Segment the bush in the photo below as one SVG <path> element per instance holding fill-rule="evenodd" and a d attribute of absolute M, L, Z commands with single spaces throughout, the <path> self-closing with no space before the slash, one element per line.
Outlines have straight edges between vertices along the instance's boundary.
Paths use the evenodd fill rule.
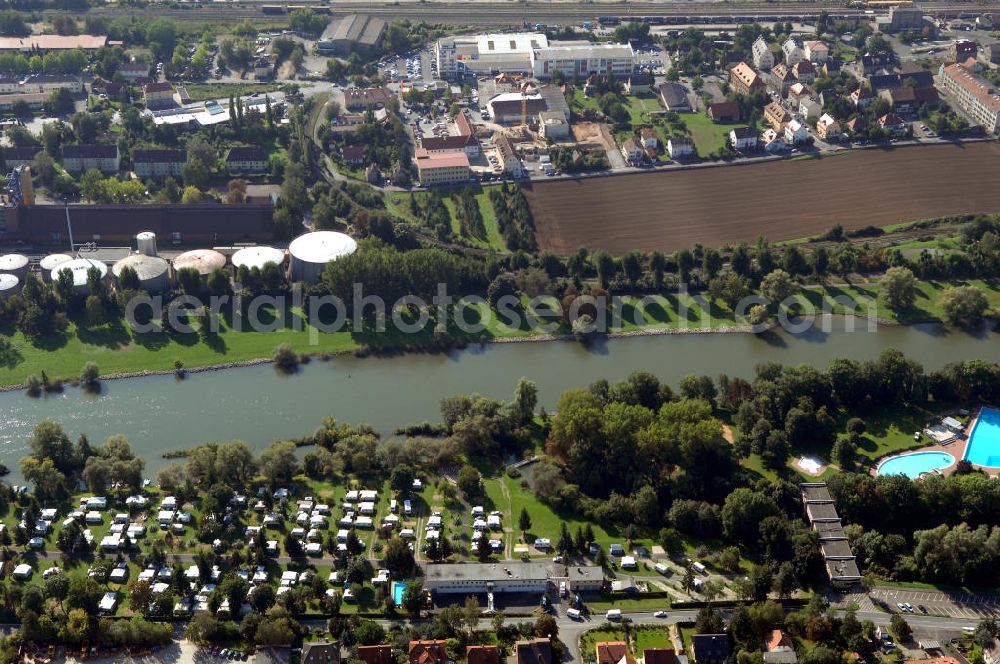
<path fill-rule="evenodd" d="M 274 352 L 273 361 L 276 367 L 286 373 L 292 373 L 297 369 L 299 362 L 299 357 L 288 344 L 282 344 L 277 347 Z"/>
<path fill-rule="evenodd" d="M 99 385 L 99 368 L 94 362 L 87 362 L 82 370 L 80 380 L 84 387 L 92 388 Z"/>

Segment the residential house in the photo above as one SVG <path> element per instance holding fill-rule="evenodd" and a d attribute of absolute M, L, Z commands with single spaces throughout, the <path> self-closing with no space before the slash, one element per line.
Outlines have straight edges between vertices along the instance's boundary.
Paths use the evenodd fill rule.
<path fill-rule="evenodd" d="M 119 169 L 119 154 L 117 145 L 111 144 L 93 144 L 89 145 L 73 145 L 63 146 L 63 166 L 69 173 L 81 173 L 91 169 L 96 169 L 105 173 L 116 173 Z"/>
<path fill-rule="evenodd" d="M 683 137 L 671 137 L 667 143 L 668 152 L 672 160 L 673 159 L 692 156 L 696 153 L 693 142 L 689 138 Z"/>
<path fill-rule="evenodd" d="M 516 664 L 553 664 L 551 643 L 548 639 L 542 638 L 520 641 L 515 642 L 515 650 Z M 373 664 L 370 661 L 365 664 Z"/>
<path fill-rule="evenodd" d="M 907 133 L 907 124 L 904 120 L 894 113 L 889 113 L 880 117 L 878 121 L 880 128 L 894 136 L 901 136 Z"/>
<path fill-rule="evenodd" d="M 498 162 L 503 172 L 516 179 L 518 179 L 524 176 L 524 170 L 522 162 L 518 156 L 511 140 L 506 135 L 498 134 L 494 141 Z"/>
<path fill-rule="evenodd" d="M 901 84 L 918 88 L 933 87 L 934 83 L 934 78 L 932 72 L 923 68 L 912 61 L 907 60 L 901 64 L 898 74 L 900 78 Z"/>
<path fill-rule="evenodd" d="M 730 71 L 730 85 L 737 94 L 749 95 L 765 89 L 765 84 L 758 73 L 749 65 L 745 62 L 741 62 Z"/>
<path fill-rule="evenodd" d="M 659 140 L 657 132 L 653 129 L 649 127 L 644 127 L 640 129 L 640 134 L 641 146 L 648 151 L 650 149 L 657 150 L 659 146 Z"/>
<path fill-rule="evenodd" d="M 692 653 L 695 664 L 724 664 L 730 655 L 729 639 L 727 634 L 697 634 L 692 636 Z"/>
<path fill-rule="evenodd" d="M 814 82 L 816 78 L 816 69 L 812 63 L 807 60 L 801 60 L 801 61 L 792 66 L 792 71 L 797 81 L 803 83 L 810 84 Z"/>
<path fill-rule="evenodd" d="M 869 130 L 869 124 L 865 115 L 859 115 L 847 121 L 847 129 L 853 136 L 858 137 L 867 135 Z"/>
<path fill-rule="evenodd" d="M 365 147 L 361 145 L 347 145 L 342 148 L 342 157 L 345 164 L 349 166 L 356 167 L 364 165 L 366 153 Z"/>
<path fill-rule="evenodd" d="M 832 57 L 819 65 L 819 70 L 825 75 L 832 78 L 839 75 L 843 66 L 843 62 L 840 60 Z"/>
<path fill-rule="evenodd" d="M 805 57 L 803 51 L 794 38 L 789 37 L 781 46 L 784 56 L 785 64 L 790 67 L 802 61 Z"/>
<path fill-rule="evenodd" d="M 808 97 L 802 97 L 798 103 L 798 113 L 805 119 L 810 120 L 819 118 L 823 112 L 823 106 L 816 99 Z"/>
<path fill-rule="evenodd" d="M 894 55 L 887 53 L 865 53 L 858 56 L 849 68 L 850 72 L 858 77 L 864 77 L 872 75 L 878 70 L 893 67 L 895 63 Z"/>
<path fill-rule="evenodd" d="M 774 55 L 763 36 L 759 36 L 753 44 L 751 49 L 753 62 L 756 67 L 761 70 L 770 70 L 774 65 Z"/>
<path fill-rule="evenodd" d="M 633 661 L 629 654 L 628 645 L 622 641 L 614 642 L 598 642 L 595 646 L 596 664 L 631 664 Z"/>
<path fill-rule="evenodd" d="M 226 158 L 227 169 L 229 173 L 262 173 L 268 171 L 270 166 L 269 158 L 265 150 L 259 146 L 239 146 L 230 148 Z"/>
<path fill-rule="evenodd" d="M 415 152 L 414 160 L 417 167 L 419 180 L 422 185 L 427 186 L 442 184 L 452 184 L 468 181 L 471 173 L 468 155 L 463 151 L 430 153 L 420 147 Z"/>
<path fill-rule="evenodd" d="M 134 149 L 132 152 L 133 170 L 137 176 L 143 179 L 152 178 L 165 178 L 169 176 L 176 178 L 181 176 L 183 167 L 187 160 L 186 151 L 170 149 Z"/>
<path fill-rule="evenodd" d="M 391 645 L 371 645 L 369 646 L 358 646 L 357 653 L 358 658 L 365 664 L 394 664 L 394 659 L 392 655 Z"/>
<path fill-rule="evenodd" d="M 734 101 L 726 101 L 709 104 L 708 109 L 708 116 L 715 122 L 738 122 L 741 117 L 739 104 Z"/>
<path fill-rule="evenodd" d="M 898 87 L 902 84 L 898 73 L 884 72 L 873 74 L 868 77 L 868 83 L 873 90 L 876 91 Z"/>
<path fill-rule="evenodd" d="M 410 640 L 408 648 L 408 659 L 410 664 L 449 664 L 447 652 L 447 643 L 443 640 Z"/>
<path fill-rule="evenodd" d="M 392 91 L 387 88 L 382 87 L 378 88 L 348 88 L 343 90 L 344 104 L 344 108 L 349 111 L 364 111 L 370 108 L 384 108 L 393 96 Z"/>
<path fill-rule="evenodd" d="M 626 160 L 630 163 L 635 165 L 640 163 L 644 155 L 644 150 L 635 140 L 630 138 L 624 141 L 621 147 L 621 151 Z"/>
<path fill-rule="evenodd" d="M 421 138 L 420 143 L 421 147 L 431 153 L 442 152 L 446 152 L 463 151 L 473 158 L 479 154 L 479 145 L 477 140 L 473 136 L 469 135 L 464 136 L 458 135 L 448 135 L 446 136 L 434 136 Z"/>
<path fill-rule="evenodd" d="M 765 106 L 763 115 L 764 121 L 777 131 L 780 131 L 784 125 L 792 119 L 791 115 L 785 107 L 780 103 L 775 101 L 770 103 Z"/>
<path fill-rule="evenodd" d="M 784 127 L 784 137 L 787 143 L 798 144 L 807 142 L 810 138 L 808 130 L 805 124 L 801 123 L 799 120 L 793 119 Z"/>
<path fill-rule="evenodd" d="M 643 72 L 638 72 L 630 75 L 624 82 L 624 91 L 630 95 L 634 95 L 650 93 L 654 84 L 654 78 L 652 74 Z"/>
<path fill-rule="evenodd" d="M 680 83 L 667 81 L 659 86 L 659 96 L 661 102 L 667 110 L 679 112 L 690 112 L 692 109 L 688 96 L 686 87 Z"/>
<path fill-rule="evenodd" d="M 818 119 L 816 127 L 817 134 L 821 139 L 829 141 L 837 140 L 842 132 L 842 130 L 838 122 L 829 114 L 824 114 Z"/>
<path fill-rule="evenodd" d="M 733 148 L 742 151 L 755 149 L 758 145 L 758 137 L 754 129 L 747 127 L 736 127 L 731 130 L 729 134 L 729 141 Z"/>
<path fill-rule="evenodd" d="M 44 149 L 39 146 L 5 146 L 0 149 L 0 157 L 4 166 L 8 172 L 14 168 L 33 165 L 34 157 Z"/>
<path fill-rule="evenodd" d="M 384 182 L 384 178 L 376 163 L 372 163 L 367 166 L 365 170 L 365 180 L 370 184 L 377 186 L 381 186 Z"/>
<path fill-rule="evenodd" d="M 66 89 L 75 94 L 84 92 L 84 85 L 82 80 L 79 76 L 64 74 L 45 73 L 47 74 L 33 74 L 25 78 L 19 85 L 19 93 L 50 93 L 62 89 Z"/>
<path fill-rule="evenodd" d="M 803 50 L 805 59 L 816 64 L 822 64 L 828 62 L 830 55 L 830 50 L 828 46 L 825 42 L 816 40 L 805 41 Z"/>
<path fill-rule="evenodd" d="M 494 645 L 476 645 L 472 646 L 467 646 L 467 664 L 500 664 L 500 654 L 498 646 Z"/>
<path fill-rule="evenodd" d="M 766 646 L 766 651 L 771 652 L 786 650 L 793 650 L 794 644 L 790 636 L 781 629 L 773 629 L 767 639 Z"/>
<path fill-rule="evenodd" d="M 949 48 L 949 57 L 952 62 L 963 63 L 970 58 L 975 59 L 978 55 L 978 46 L 976 42 L 971 40 L 956 40 Z"/>
<path fill-rule="evenodd" d="M 121 64 L 117 71 L 123 76 L 121 77 L 128 81 L 133 82 L 149 77 L 150 67 L 148 63 L 140 61 L 133 61 Z"/>
<path fill-rule="evenodd" d="M 300 660 L 302 664 L 340 664 L 341 658 L 339 641 L 315 641 L 313 642 L 303 642 L 302 647 L 302 651 Z"/>
<path fill-rule="evenodd" d="M 678 664 L 678 659 L 673 648 L 647 648 L 643 650 L 643 664 Z"/>
<path fill-rule="evenodd" d="M 1000 132 L 1000 95 L 987 80 L 970 72 L 963 65 L 953 64 L 941 68 L 940 79 L 942 88 L 964 112 L 972 117 L 974 121 L 993 133 Z"/>
<path fill-rule="evenodd" d="M 769 89 L 784 97 L 787 93 L 791 85 L 796 82 L 794 74 L 788 66 L 780 62 L 766 75 Z"/>
<path fill-rule="evenodd" d="M 874 96 L 872 90 L 867 86 L 862 84 L 855 90 L 851 93 L 850 97 L 853 104 L 857 107 L 864 108 L 871 104 L 874 100 Z"/>
<path fill-rule="evenodd" d="M 765 150 L 769 153 L 774 154 L 782 153 L 787 150 L 787 145 L 781 136 L 776 130 L 769 128 L 763 134 L 761 139 Z"/>
<path fill-rule="evenodd" d="M 174 92 L 172 84 L 168 82 L 149 82 L 143 88 L 144 100 L 147 108 L 161 108 L 175 104 L 173 97 Z"/>
<path fill-rule="evenodd" d="M 788 87 L 787 100 L 795 107 L 802 98 L 807 97 L 816 99 L 818 97 L 813 89 L 808 84 L 797 82 Z"/>

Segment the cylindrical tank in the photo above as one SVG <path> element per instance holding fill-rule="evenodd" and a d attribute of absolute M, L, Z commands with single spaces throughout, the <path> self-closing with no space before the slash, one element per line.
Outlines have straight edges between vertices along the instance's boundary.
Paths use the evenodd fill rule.
<path fill-rule="evenodd" d="M 21 254 L 7 254 L 0 257 L 0 273 L 6 273 L 15 275 L 19 279 L 23 279 L 28 269 L 29 263 L 28 257 Z"/>
<path fill-rule="evenodd" d="M 69 261 L 73 260 L 72 256 L 65 254 L 51 254 L 41 259 L 39 263 L 40 270 L 44 281 L 51 281 L 51 276 L 56 268 Z"/>
<path fill-rule="evenodd" d="M 303 281 L 309 283 L 315 283 L 319 281 L 327 264 L 356 251 L 357 243 L 349 236 L 342 233 L 330 231 L 317 231 L 298 236 L 289 245 L 291 276 L 293 281 Z"/>
<path fill-rule="evenodd" d="M 5 298 L 18 293 L 21 287 L 21 283 L 18 277 L 13 274 L 7 273 L 0 273 L 0 299 Z"/>
<path fill-rule="evenodd" d="M 137 248 L 139 254 L 150 256 L 157 256 L 156 236 L 155 233 L 149 231 L 139 232 L 136 236 Z"/>
<path fill-rule="evenodd" d="M 280 267 L 284 260 L 284 253 L 282 250 L 268 246 L 257 246 L 253 247 L 248 247 L 238 250 L 232 257 L 232 263 L 237 269 L 243 266 L 250 268 L 256 267 L 260 269 L 264 267 L 267 263 L 273 263 Z"/>
<path fill-rule="evenodd" d="M 116 262 L 112 268 L 112 272 L 116 279 L 120 279 L 122 270 L 126 267 L 130 267 L 136 271 L 140 282 L 140 288 L 151 293 L 162 292 L 169 289 L 169 265 L 166 260 L 158 257 L 141 254 L 134 254 Z"/>
<path fill-rule="evenodd" d="M 198 249 L 183 253 L 175 258 L 173 262 L 173 266 L 175 271 L 187 268 L 194 268 L 203 276 L 208 276 L 213 270 L 226 266 L 226 257 L 222 253 L 208 249 Z"/>
<path fill-rule="evenodd" d="M 100 271 L 102 280 L 107 277 L 108 269 L 106 265 L 102 262 L 91 259 L 79 258 L 63 263 L 56 268 L 52 270 L 51 275 L 52 282 L 58 280 L 59 273 L 63 270 L 69 269 L 73 276 L 74 290 L 78 293 L 86 293 L 88 289 L 88 273 L 91 268 L 95 268 Z"/>

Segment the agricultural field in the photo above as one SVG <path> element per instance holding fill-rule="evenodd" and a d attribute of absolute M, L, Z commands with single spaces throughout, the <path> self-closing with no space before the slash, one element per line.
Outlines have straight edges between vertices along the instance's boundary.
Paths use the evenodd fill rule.
<path fill-rule="evenodd" d="M 1000 165 L 1000 148 L 990 142 L 959 146 L 947 145 L 874 150 L 804 162 L 783 161 L 760 164 L 542 183 L 524 190 L 532 210 L 540 249 L 566 255 L 581 247 L 604 250 L 617 255 L 632 250 L 676 251 L 698 243 L 716 247 L 764 235 L 776 242 L 819 233 L 839 223 L 847 230 L 957 214 L 1000 211 L 1000 188 L 994 187 L 994 174 Z M 792 184 L 796 194 L 790 197 L 775 193 Z"/>

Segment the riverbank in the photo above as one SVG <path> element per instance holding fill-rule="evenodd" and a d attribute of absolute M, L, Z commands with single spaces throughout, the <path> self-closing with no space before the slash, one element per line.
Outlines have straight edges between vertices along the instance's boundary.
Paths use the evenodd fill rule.
<path fill-rule="evenodd" d="M 85 362 L 97 363 L 103 379 L 174 374 L 177 361 L 190 373 L 269 363 L 276 347 L 285 343 L 301 356 L 327 357 L 440 353 L 455 348 L 480 345 L 574 340 L 576 336 L 560 321 L 552 333 L 550 311 L 543 307 L 531 308 L 525 301 L 524 324 L 510 328 L 483 303 L 469 308 L 468 316 L 483 324 L 482 331 L 469 333 L 450 325 L 448 346 L 443 346 L 431 328 L 407 335 L 389 326 L 384 332 L 363 331 L 320 332 L 303 320 L 298 331 L 291 326 L 271 332 L 234 331 L 222 319 L 219 332 L 205 339 L 195 333 L 183 335 L 158 333 L 136 335 L 121 322 L 90 329 L 71 324 L 66 330 L 32 343 L 17 332 L 5 357 L 0 357 L 0 391 L 24 389 L 28 376 L 45 374 L 50 380 L 67 382 L 77 379 Z M 671 293 L 653 296 L 622 296 L 618 322 L 609 312 L 605 328 L 613 331 L 592 336 L 592 340 L 669 335 L 748 334 L 755 331 L 724 304 L 703 294 Z M 921 282 L 917 304 L 899 313 L 879 309 L 877 283 L 841 283 L 809 286 L 796 295 L 796 306 L 805 314 L 855 315 L 859 326 L 881 326 L 941 321 L 943 314 L 937 302 L 947 283 Z M 1000 292 L 985 282 L 972 282 L 986 294 L 993 312 L 1000 309 Z"/>

